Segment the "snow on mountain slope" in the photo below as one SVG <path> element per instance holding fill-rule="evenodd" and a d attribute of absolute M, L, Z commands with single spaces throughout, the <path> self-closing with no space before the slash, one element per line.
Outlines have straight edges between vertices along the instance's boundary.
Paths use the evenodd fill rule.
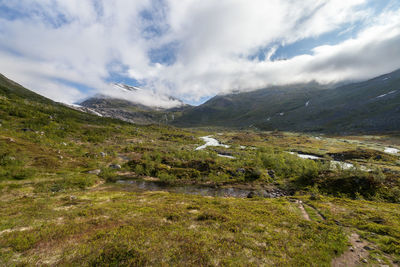
<path fill-rule="evenodd" d="M 185 106 L 186 104 L 180 100 L 176 98 L 167 95 L 161 94 L 152 90 L 144 89 L 120 83 L 115 83 L 101 93 L 92 98 L 112 98 L 129 101 L 129 102 L 152 108 L 159 109 L 167 109 Z"/>

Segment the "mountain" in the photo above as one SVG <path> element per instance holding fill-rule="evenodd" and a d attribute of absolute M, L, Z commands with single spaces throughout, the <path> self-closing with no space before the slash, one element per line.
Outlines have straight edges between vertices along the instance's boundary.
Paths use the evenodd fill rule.
<path fill-rule="evenodd" d="M 157 95 L 151 92 L 146 91 L 140 88 L 122 84 L 113 84 L 114 88 L 117 92 L 115 96 L 97 95 L 85 100 L 75 107 L 82 111 L 91 112 L 95 112 L 99 115 L 118 119 L 133 123 L 142 124 L 165 123 L 173 121 L 178 114 L 190 106 L 180 100 L 170 96 Z M 164 106 L 153 105 L 154 103 L 162 102 Z"/>
<path fill-rule="evenodd" d="M 400 69 L 393 72 L 367 81 L 349 84 L 330 89 L 314 83 L 288 86 L 279 86 L 248 92 L 216 96 L 200 106 L 190 108 L 184 111 L 181 117 L 174 121 L 174 125 L 185 127 L 216 126 L 243 128 L 255 127 L 264 130 L 282 130 L 293 131 L 346 133 L 365 132 L 387 132 L 400 130 Z"/>

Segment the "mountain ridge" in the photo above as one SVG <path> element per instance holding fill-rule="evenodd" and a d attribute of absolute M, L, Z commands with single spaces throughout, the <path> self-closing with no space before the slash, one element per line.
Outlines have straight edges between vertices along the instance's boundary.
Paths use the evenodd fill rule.
<path fill-rule="evenodd" d="M 248 92 L 216 96 L 202 105 L 185 110 L 180 118 L 174 121 L 174 125 L 184 127 L 223 126 L 243 129 L 253 127 L 263 130 L 275 130 L 313 132 L 333 132 L 337 133 L 352 132 L 384 132 L 400 130 L 400 111 L 397 103 L 400 103 L 400 69 L 365 81 L 338 86 L 333 89 L 327 89 L 315 84 L 279 86 Z"/>

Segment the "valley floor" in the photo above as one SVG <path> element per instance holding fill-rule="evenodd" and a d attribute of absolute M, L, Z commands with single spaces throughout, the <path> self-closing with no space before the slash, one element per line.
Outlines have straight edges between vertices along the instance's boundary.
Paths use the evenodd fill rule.
<path fill-rule="evenodd" d="M 400 259 L 400 206 L 385 199 L 386 195 L 362 195 L 361 191 L 354 195 L 346 191 L 336 194 L 322 188 L 324 181 L 316 181 L 314 187 L 304 186 L 298 181 L 303 173 L 295 168 L 314 168 L 316 163 L 323 170 L 347 177 L 366 172 L 357 169 L 331 171 L 323 169 L 323 163 L 296 156 L 307 153 L 331 160 L 335 154 L 354 158 L 346 161 L 371 167 L 377 166 L 387 169 L 385 179 L 396 179 L 398 167 L 397 157 L 383 152 L 387 146 L 398 147 L 398 139 L 389 137 L 355 137 L 337 138 L 284 133 L 262 133 L 226 132 L 212 135 L 226 146 L 204 147 L 204 151 L 195 150 L 203 143 L 200 138 L 206 132 L 144 127 L 136 130 L 136 137 L 120 134 L 118 143 L 105 140 L 94 145 L 89 142 L 68 141 L 68 143 L 33 141 L 37 134 L 24 138 L 25 133 L 13 133 L 3 131 L 0 140 L 3 151 L 3 163 L 8 162 L 11 169 L 13 161 L 21 160 L 27 165 L 16 165 L 9 172 L 10 178 L 0 180 L 0 265 L 166 265 L 207 266 L 211 265 L 258 266 L 356 266 L 364 264 L 397 266 Z M 118 180 L 128 180 L 157 182 L 160 187 L 200 184 L 214 188 L 245 188 L 255 192 L 261 188 L 279 188 L 287 193 L 285 197 L 263 198 L 255 195 L 251 198 L 215 197 L 130 188 L 128 183 L 114 183 Z M 265 160 L 275 172 L 264 173 L 246 160 L 254 161 L 265 156 L 259 150 L 271 153 L 285 163 L 281 170 L 277 162 Z M 33 167 L 32 174 L 23 173 L 18 176 L 19 170 L 28 170 Z M 199 170 L 201 174 L 191 177 L 193 169 Z M 175 171 L 177 176 L 184 174 L 186 178 L 171 178 Z M 218 157 L 221 153 L 234 156 L 230 158 Z M 209 174 L 208 179 L 200 177 L 203 172 Z M 164 152 L 158 160 L 159 150 Z M 240 172 L 236 177 L 231 171 Z M 290 169 L 287 177 L 284 169 Z M 295 151 L 293 156 L 286 151 Z M 213 168 L 220 174 L 215 176 Z M 183 161 L 178 168 L 177 161 Z M 374 158 L 365 159 L 368 155 Z"/>
<path fill-rule="evenodd" d="M 126 265 L 240 265 L 318 266 L 354 266 L 365 263 L 377 265 L 393 265 L 398 258 L 398 245 L 400 224 L 399 205 L 395 204 L 327 197 L 322 197 L 316 200 L 306 196 L 286 197 L 274 199 L 243 199 L 193 196 L 160 192 L 128 192 L 116 184 L 100 184 L 85 190 L 58 194 L 34 193 L 29 183 L 1 195 L 0 214 L 0 257 L 2 265 Z"/>

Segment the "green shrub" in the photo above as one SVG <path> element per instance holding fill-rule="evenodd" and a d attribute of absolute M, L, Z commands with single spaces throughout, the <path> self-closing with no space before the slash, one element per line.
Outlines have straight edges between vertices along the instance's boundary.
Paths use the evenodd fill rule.
<path fill-rule="evenodd" d="M 75 190 L 77 189 L 82 190 L 86 188 L 94 185 L 98 180 L 96 176 L 84 174 L 75 174 L 71 175 L 67 175 L 60 179 L 50 182 L 43 182 L 35 184 L 35 192 L 64 192 L 70 190 Z"/>
<path fill-rule="evenodd" d="M 107 182 L 116 182 L 117 178 L 116 170 L 109 168 L 102 168 L 100 173 L 99 176 L 99 177 L 103 178 Z"/>
<path fill-rule="evenodd" d="M 94 258 L 89 260 L 89 265 L 92 266 L 144 266 L 149 262 L 146 256 L 133 248 L 131 248 L 126 244 L 120 244 L 107 244 L 104 248 L 100 249 L 101 253 Z"/>
<path fill-rule="evenodd" d="M 176 177 L 166 172 L 160 171 L 162 172 L 158 172 L 157 177 L 162 181 L 167 182 L 171 182 L 176 180 Z"/>

